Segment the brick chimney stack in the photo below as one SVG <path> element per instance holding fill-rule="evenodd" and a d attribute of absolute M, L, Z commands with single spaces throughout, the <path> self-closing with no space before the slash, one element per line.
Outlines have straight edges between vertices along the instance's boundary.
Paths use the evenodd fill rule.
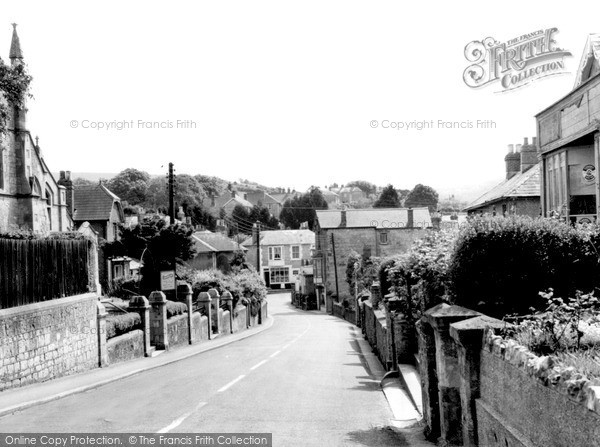
<path fill-rule="evenodd" d="M 521 169 L 521 154 L 515 148 L 513 144 L 508 144 L 508 152 L 505 157 L 506 167 L 506 178 L 507 180 L 511 178 L 515 175 L 519 173 Z"/>
<path fill-rule="evenodd" d="M 537 150 L 537 141 L 536 137 L 532 137 L 532 143 L 529 145 L 527 136 L 524 140 L 523 145 L 521 149 L 521 167 L 520 171 L 523 173 L 525 172 L 538 163 Z"/>
<path fill-rule="evenodd" d="M 341 228 L 345 228 L 347 225 L 347 216 L 346 209 L 342 209 L 344 210 L 341 210 L 341 221 L 339 227 Z"/>

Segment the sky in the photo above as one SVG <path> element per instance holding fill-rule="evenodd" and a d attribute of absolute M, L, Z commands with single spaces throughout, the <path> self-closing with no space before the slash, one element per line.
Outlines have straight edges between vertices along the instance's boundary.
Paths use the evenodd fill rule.
<path fill-rule="evenodd" d="M 600 31 L 597 21 L 600 5 L 588 2 L 478 2 L 324 1 L 129 1 L 125 2 L 26 1 L 3 4 L 0 25 L 0 56 L 7 61 L 12 31 L 11 23 L 16 22 L 25 60 L 34 79 L 27 122 L 32 135 L 38 135 L 43 155 L 52 171 L 116 173 L 130 166 L 154 174 L 166 173 L 167 164 L 173 161 L 177 173 L 213 175 L 229 180 L 248 179 L 263 184 L 303 190 L 312 185 L 342 184 L 358 179 L 408 189 L 419 183 L 433 186 L 445 196 L 454 193 L 468 200 L 504 179 L 506 146 L 536 135 L 534 115 L 571 91 L 588 34 Z M 514 91 L 502 92 L 499 83 L 473 90 L 463 82 L 463 72 L 470 64 L 463 53 L 468 42 L 491 37 L 503 42 L 537 30 L 557 27 L 556 44 L 573 54 L 565 59 L 565 75 L 544 78 Z M 433 120 L 435 127 L 427 129 L 392 129 L 390 123 Z M 473 128 L 440 128 L 439 122 L 473 122 Z M 491 128 L 476 128 L 477 120 L 494 122 Z"/>

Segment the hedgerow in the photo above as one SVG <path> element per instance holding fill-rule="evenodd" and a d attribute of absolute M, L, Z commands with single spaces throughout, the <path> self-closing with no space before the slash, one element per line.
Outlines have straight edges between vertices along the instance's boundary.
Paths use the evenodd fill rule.
<path fill-rule="evenodd" d="M 109 314 L 106 318 L 106 327 L 105 325 L 107 339 L 109 339 L 124 334 L 133 330 L 141 328 L 141 316 L 137 313 L 124 313 L 120 314 Z"/>

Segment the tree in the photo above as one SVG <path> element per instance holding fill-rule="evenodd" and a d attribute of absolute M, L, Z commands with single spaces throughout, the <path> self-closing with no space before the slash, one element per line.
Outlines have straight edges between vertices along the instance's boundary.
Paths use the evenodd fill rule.
<path fill-rule="evenodd" d="M 81 186 L 90 186 L 94 184 L 95 183 L 87 179 L 80 177 L 77 178 L 75 178 L 72 183 L 74 187 Z"/>
<path fill-rule="evenodd" d="M 129 168 L 124 170 L 108 181 L 106 186 L 115 194 L 120 198 L 132 205 L 142 204 L 146 199 L 146 194 L 151 176 L 147 173 L 133 168 Z"/>
<path fill-rule="evenodd" d="M 377 200 L 372 207 L 377 208 L 397 208 L 401 207 L 400 197 L 399 199 L 398 192 L 394 189 L 393 185 L 389 184 L 389 185 L 385 187 Z"/>
<path fill-rule="evenodd" d="M 300 196 L 289 199 L 285 202 L 280 215 L 280 219 L 287 228 L 298 229 L 303 222 L 308 222 L 309 229 L 313 230 L 316 219 L 316 210 L 323 210 L 328 209 L 328 205 L 321 191 L 317 188 L 311 188 L 310 191 Z"/>
<path fill-rule="evenodd" d="M 186 174 L 181 174 L 176 176 L 175 183 L 175 201 L 178 206 L 183 206 L 186 211 L 188 207 L 201 206 L 206 196 L 206 194 L 203 188 L 194 177 Z"/>
<path fill-rule="evenodd" d="M 143 265 L 141 271 L 142 276 L 141 287 L 141 293 L 147 296 L 152 290 L 160 290 L 160 270 L 173 270 L 173 260 L 179 265 L 195 256 L 195 243 L 192 237 L 193 228 L 185 224 L 176 224 L 168 225 L 163 219 L 157 218 L 144 220 L 134 227 L 128 228 L 121 228 L 121 240 L 105 244 L 104 253 L 105 257 L 124 255 L 143 260 Z"/>
<path fill-rule="evenodd" d="M 417 184 L 413 189 L 408 195 L 405 201 L 405 206 L 412 208 L 419 207 L 423 207 L 427 206 L 430 212 L 436 211 L 439 197 L 438 194 L 432 187 L 420 184 Z"/>
<path fill-rule="evenodd" d="M 355 181 L 350 182 L 346 185 L 349 187 L 357 187 L 363 191 L 367 196 L 373 194 L 375 194 L 377 190 L 377 186 L 369 182 L 361 180 L 357 180 Z"/>
<path fill-rule="evenodd" d="M 279 224 L 279 220 L 271 214 L 268 208 L 264 206 L 255 205 L 249 213 L 250 221 L 255 222 L 257 221 L 263 224 L 269 228 L 278 228 Z"/>
<path fill-rule="evenodd" d="M 216 221 L 215 217 L 203 208 L 196 205 L 187 209 L 187 214 L 191 217 L 193 225 L 200 225 L 206 229 L 210 231 L 216 231 Z"/>
<path fill-rule="evenodd" d="M 250 213 L 246 207 L 240 204 L 237 204 L 232 211 L 231 218 L 236 228 L 230 228 L 230 234 L 236 234 L 240 232 L 246 234 L 251 234 L 252 230 L 252 226 L 254 221 L 251 218 Z"/>

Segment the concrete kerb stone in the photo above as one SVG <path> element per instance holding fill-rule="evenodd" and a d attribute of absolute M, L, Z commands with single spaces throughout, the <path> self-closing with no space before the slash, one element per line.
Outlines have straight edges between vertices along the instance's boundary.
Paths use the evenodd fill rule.
<path fill-rule="evenodd" d="M 163 356 L 148 358 L 144 360 L 140 359 L 137 361 L 145 361 L 153 364 L 122 373 L 112 374 L 106 379 L 96 381 L 92 383 L 24 402 L 0 409 L 0 417 L 38 405 L 46 403 L 101 387 L 110 383 L 183 360 L 227 345 L 245 339 L 263 332 L 271 328 L 275 320 L 273 317 L 269 317 L 266 324 L 242 333 L 216 340 L 212 345 L 205 343 L 198 344 L 172 352 L 168 354 L 176 356 L 186 350 L 193 351 L 173 358 Z M 54 380 L 62 379 L 71 381 L 79 376 L 86 374 L 96 374 L 101 371 L 105 371 L 113 373 L 115 369 L 127 369 L 128 363 L 121 363 L 110 368 L 96 369 L 87 372 Z M 31 387 L 44 386 L 51 386 L 54 381 L 50 381 L 31 385 Z M 27 387 L 15 388 L 15 392 L 23 393 L 28 391 Z"/>

